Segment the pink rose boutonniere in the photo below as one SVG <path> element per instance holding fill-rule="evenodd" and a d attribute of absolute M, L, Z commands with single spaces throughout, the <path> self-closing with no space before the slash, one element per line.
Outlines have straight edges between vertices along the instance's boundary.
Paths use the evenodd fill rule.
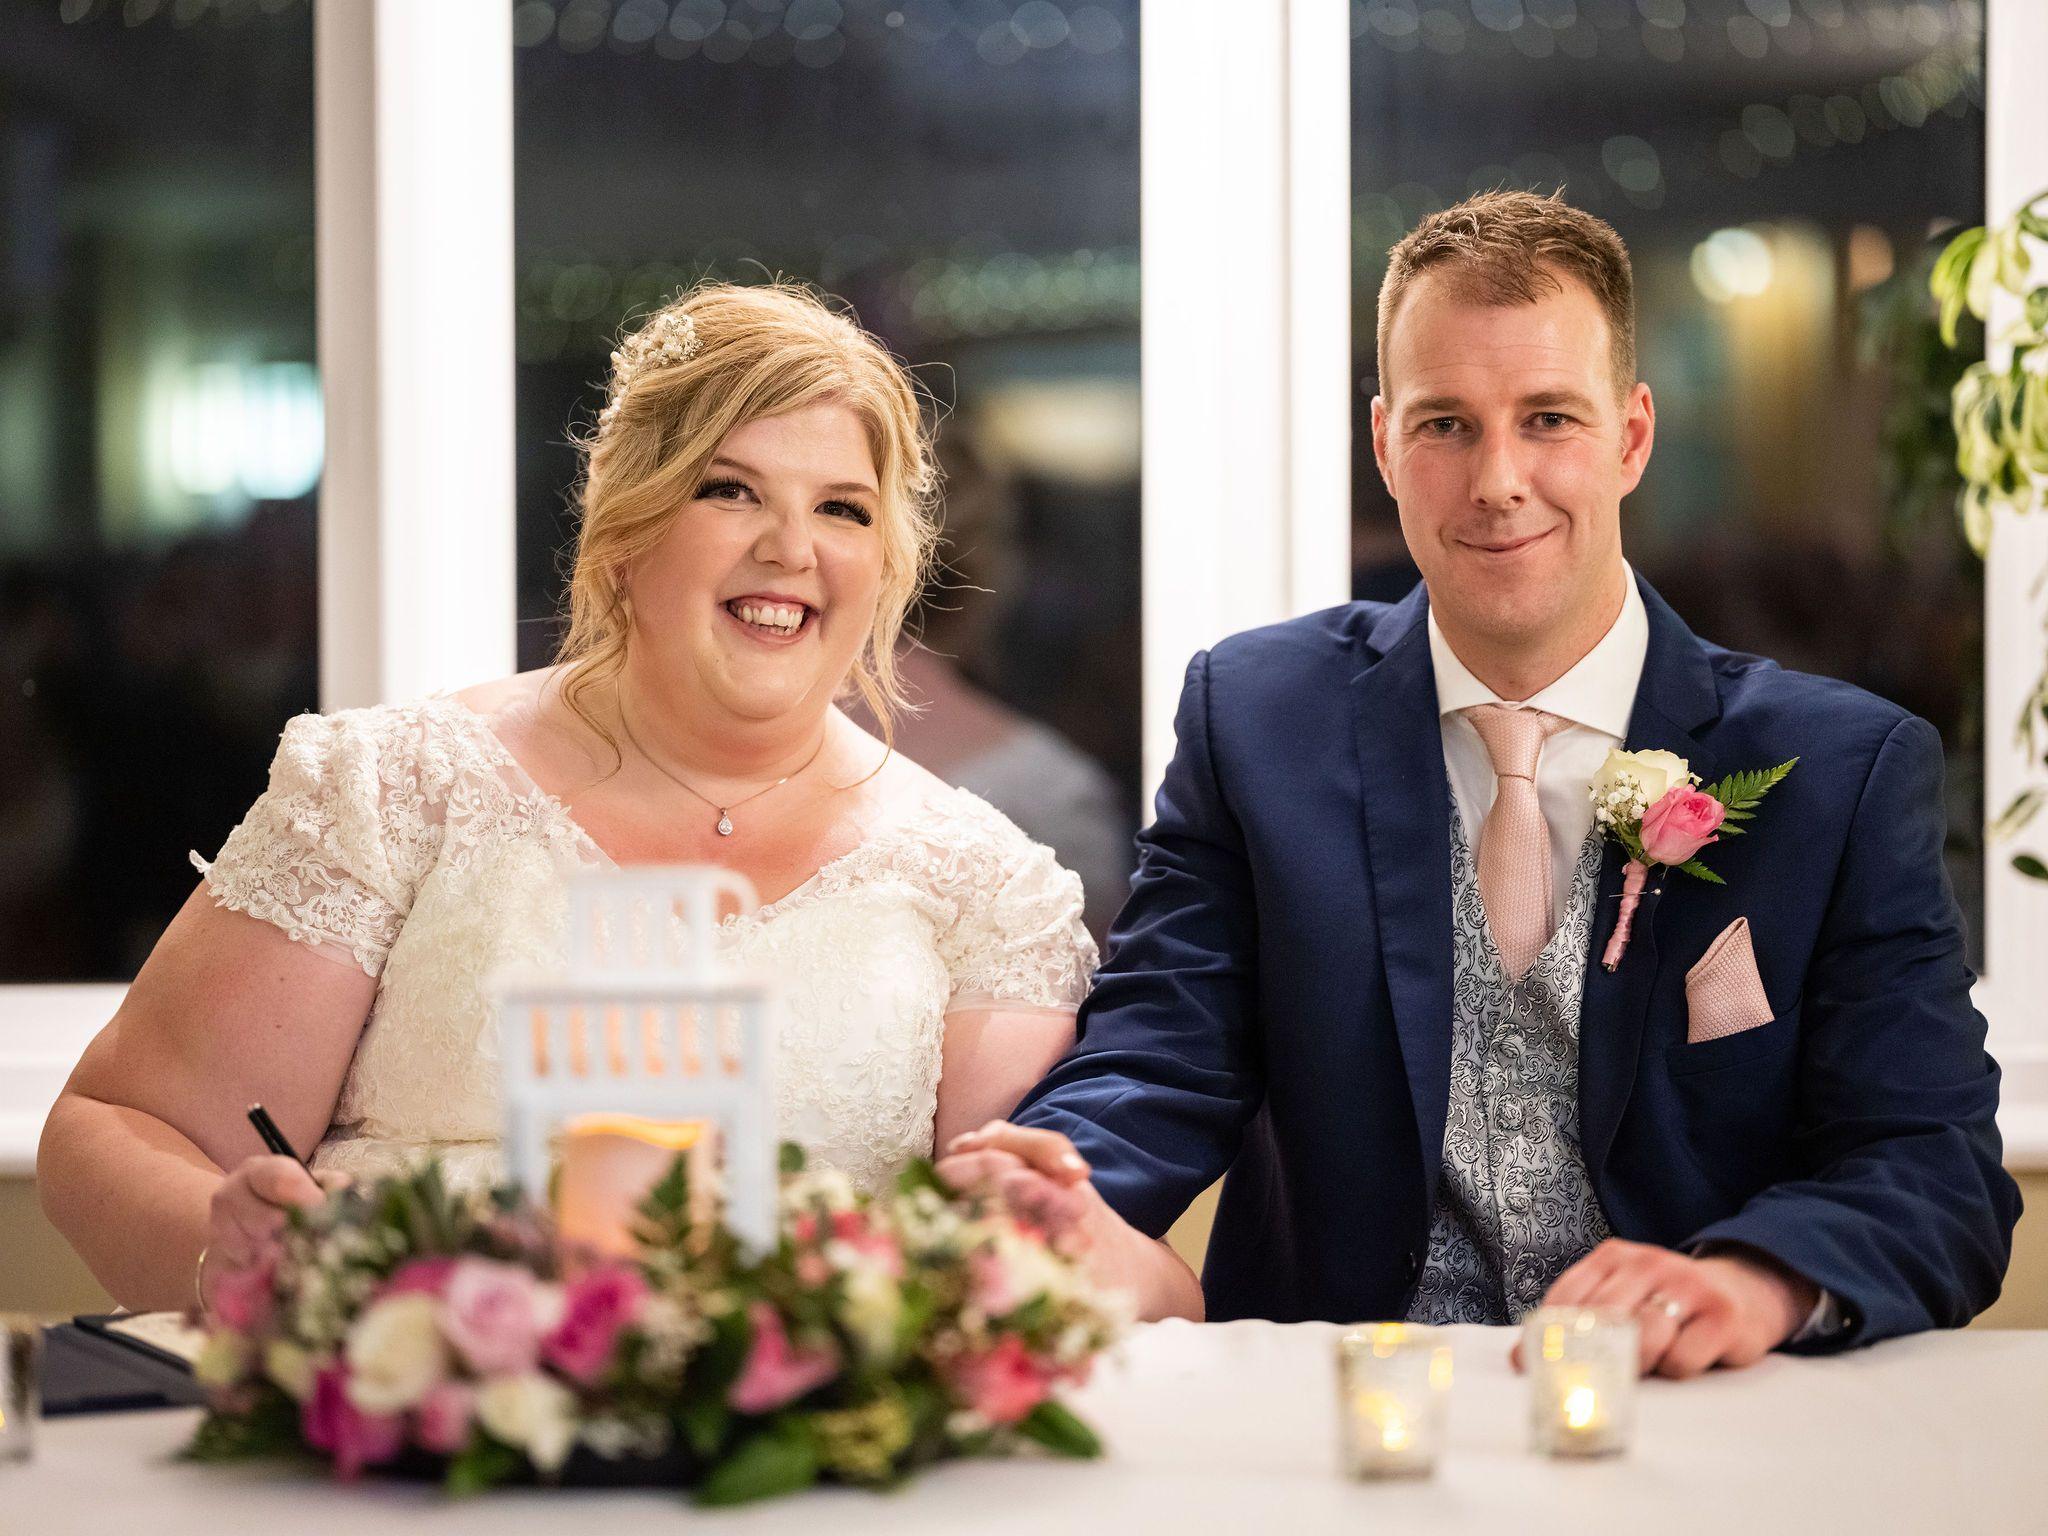
<path fill-rule="evenodd" d="M 1617 923 L 1601 960 L 1607 972 L 1616 970 L 1628 944 L 1641 894 L 1652 868 L 1674 868 L 1717 885 L 1726 883 L 1698 860 L 1698 853 L 1724 836 L 1741 836 L 1745 829 L 1737 823 L 1752 819 L 1758 802 L 1796 765 L 1797 757 L 1774 768 L 1735 773 L 1703 789 L 1684 758 L 1663 750 L 1633 752 L 1614 750 L 1589 787 L 1597 825 L 1620 844 L 1628 857 Z"/>

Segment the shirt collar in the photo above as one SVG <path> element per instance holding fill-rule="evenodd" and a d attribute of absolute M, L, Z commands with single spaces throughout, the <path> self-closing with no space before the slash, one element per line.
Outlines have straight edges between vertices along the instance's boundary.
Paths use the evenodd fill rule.
<path fill-rule="evenodd" d="M 1454 653 L 1431 610 L 1426 621 L 1440 714 L 1447 715 L 1484 703 L 1539 709 L 1620 740 L 1625 738 L 1648 647 L 1649 623 L 1632 569 L 1625 565 L 1625 595 L 1621 611 L 1602 639 L 1562 676 L 1525 702 L 1503 700 L 1472 674 Z"/>

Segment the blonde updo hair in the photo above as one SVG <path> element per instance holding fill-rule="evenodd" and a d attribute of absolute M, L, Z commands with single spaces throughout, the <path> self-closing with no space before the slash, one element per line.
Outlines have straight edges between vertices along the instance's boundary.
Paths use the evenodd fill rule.
<path fill-rule="evenodd" d="M 615 682 L 623 666 L 633 619 L 622 587 L 626 571 L 662 538 L 679 508 L 694 496 L 708 463 L 729 433 L 750 422 L 821 404 L 843 404 L 861 420 L 875 461 L 884 567 L 873 625 L 847 679 L 891 740 L 894 715 L 908 707 L 893 659 L 910 607 L 925 584 L 937 541 L 937 474 L 919 388 L 908 371 L 878 340 L 807 287 L 779 280 L 759 287 L 707 281 L 647 317 L 615 354 L 607 408 L 595 428 L 576 442 L 584 460 L 577 492 L 580 520 L 567 600 L 569 625 L 556 659 L 567 668 L 562 692 L 570 707 L 617 751 L 617 743 L 588 703 L 592 692 Z"/>

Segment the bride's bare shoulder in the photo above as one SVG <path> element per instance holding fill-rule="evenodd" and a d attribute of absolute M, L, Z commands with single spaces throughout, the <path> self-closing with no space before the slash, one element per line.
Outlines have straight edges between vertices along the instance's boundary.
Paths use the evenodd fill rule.
<path fill-rule="evenodd" d="M 572 744 L 567 739 L 584 733 L 564 718 L 570 714 L 561 696 L 564 668 L 543 667 L 474 685 L 456 692 L 453 697 L 480 718 L 516 757 L 555 758 Z"/>

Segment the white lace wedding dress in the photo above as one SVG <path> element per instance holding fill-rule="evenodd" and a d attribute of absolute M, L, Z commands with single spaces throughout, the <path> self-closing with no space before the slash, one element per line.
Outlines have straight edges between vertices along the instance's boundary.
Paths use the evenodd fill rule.
<path fill-rule="evenodd" d="M 560 803 L 532 781 L 480 716 L 450 697 L 296 718 L 286 726 L 265 792 L 211 863 L 192 855 L 216 903 L 251 914 L 379 979 L 374 1003 L 314 1165 L 360 1176 L 395 1170 L 431 1148 L 459 1181 L 496 1178 L 501 1127 L 496 1042 L 482 991 L 486 976 L 502 963 L 559 957 L 566 924 L 564 875 L 580 867 L 615 867 Z M 777 1085 L 779 1133 L 870 1187 L 931 1150 L 944 1018 L 949 1010 L 991 1003 L 1070 1010 L 1079 1003 L 1097 955 L 1081 919 L 1081 882 L 988 804 L 953 789 L 825 867 L 785 898 L 727 922 L 720 939 L 735 960 L 766 964 L 786 985 Z"/>

